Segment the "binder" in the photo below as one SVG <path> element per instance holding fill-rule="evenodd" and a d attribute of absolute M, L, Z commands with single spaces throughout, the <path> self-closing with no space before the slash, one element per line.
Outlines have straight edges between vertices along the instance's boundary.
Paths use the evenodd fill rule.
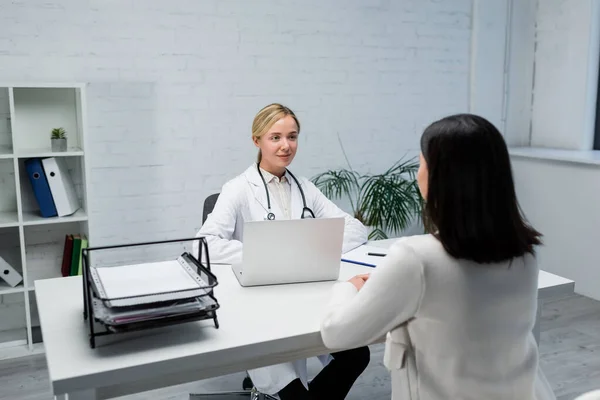
<path fill-rule="evenodd" d="M 73 247 L 73 235 L 69 234 L 65 236 L 65 243 L 63 252 L 63 256 L 61 268 L 61 273 L 63 277 L 70 276 L 70 270 L 71 262 Z"/>
<path fill-rule="evenodd" d="M 12 287 L 16 287 L 20 283 L 21 283 L 23 279 L 21 275 L 7 262 L 0 256 L 0 279 L 4 280 L 9 285 Z"/>
<path fill-rule="evenodd" d="M 58 216 L 68 216 L 74 213 L 80 208 L 80 204 L 76 194 L 75 188 L 65 160 L 64 158 L 49 157 L 41 160 L 43 167 L 54 202 Z"/>
<path fill-rule="evenodd" d="M 79 255 L 78 268 L 77 275 L 82 275 L 82 258 L 83 260 L 82 253 L 83 249 L 84 249 L 88 247 L 88 240 L 86 236 L 84 235 L 82 235 L 81 242 L 81 250 Z"/>
<path fill-rule="evenodd" d="M 33 192 L 39 206 L 42 217 L 52 217 L 57 216 L 57 210 L 53 198 L 50 187 L 45 174 L 41 160 L 36 158 L 37 159 L 29 159 L 25 161 L 25 168 L 32 187 Z"/>
<path fill-rule="evenodd" d="M 70 263 L 70 271 L 69 275 L 74 276 L 78 275 L 79 269 L 79 265 L 82 253 L 82 239 L 80 234 L 75 234 L 77 235 L 73 235 L 73 242 L 72 253 Z"/>

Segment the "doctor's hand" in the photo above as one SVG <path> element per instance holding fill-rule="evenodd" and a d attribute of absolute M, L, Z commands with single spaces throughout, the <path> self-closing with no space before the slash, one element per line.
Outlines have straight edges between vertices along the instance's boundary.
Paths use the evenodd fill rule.
<path fill-rule="evenodd" d="M 370 274 L 362 274 L 354 277 L 347 281 L 351 283 L 355 286 L 357 290 L 361 290 L 365 283 L 369 278 Z"/>

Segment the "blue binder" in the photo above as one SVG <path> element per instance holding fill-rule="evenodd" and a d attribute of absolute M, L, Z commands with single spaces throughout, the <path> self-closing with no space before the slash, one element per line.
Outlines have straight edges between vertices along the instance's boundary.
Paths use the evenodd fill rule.
<path fill-rule="evenodd" d="M 40 209 L 42 217 L 52 217 L 57 216 L 57 212 L 51 192 L 43 168 L 42 163 L 40 159 L 30 159 L 25 161 L 26 171 L 32 186 L 33 191 Z"/>

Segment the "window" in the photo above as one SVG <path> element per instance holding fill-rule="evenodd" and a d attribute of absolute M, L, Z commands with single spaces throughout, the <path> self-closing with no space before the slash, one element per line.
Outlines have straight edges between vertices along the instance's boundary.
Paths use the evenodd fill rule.
<path fill-rule="evenodd" d="M 598 88 L 597 98 L 596 105 L 596 115 L 595 128 L 594 145 L 593 149 L 596 150 L 600 150 L 600 71 L 599 69 Z"/>

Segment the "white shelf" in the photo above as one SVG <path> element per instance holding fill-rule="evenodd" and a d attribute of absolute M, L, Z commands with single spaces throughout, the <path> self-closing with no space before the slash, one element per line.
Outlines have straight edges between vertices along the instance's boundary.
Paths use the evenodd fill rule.
<path fill-rule="evenodd" d="M 80 209 L 73 214 L 73 215 L 61 217 L 50 217 L 46 218 L 41 216 L 38 211 L 23 211 L 23 226 L 41 225 L 63 223 L 76 222 L 87 221 L 88 219 L 87 213 L 82 209 Z"/>
<path fill-rule="evenodd" d="M 13 151 L 11 147 L 9 146 L 4 145 L 0 145 L 0 159 L 8 159 L 13 158 Z"/>
<path fill-rule="evenodd" d="M 83 150 L 77 146 L 72 148 L 68 148 L 66 152 L 52 152 L 51 148 L 45 148 L 33 149 L 25 150 L 20 152 L 15 156 L 18 158 L 33 158 L 56 157 L 84 156 Z"/>
<path fill-rule="evenodd" d="M 87 159 L 86 122 L 86 84 L 76 83 L 5 83 L 0 86 L 0 254 L 23 275 L 23 282 L 14 288 L 0 282 L 0 294 L 5 300 L 0 308 L 0 360 L 40 353 L 44 351 L 43 343 L 36 343 L 39 339 L 36 327 L 39 323 L 36 309 L 34 280 L 60 277 L 66 234 L 84 234 L 89 240 L 88 199 L 89 168 Z M 67 163 L 80 204 L 80 209 L 71 216 L 45 218 L 41 216 L 38 203 L 25 167 L 26 159 L 59 157 Z M 64 152 L 53 152 L 51 146 L 51 130 L 62 126 L 66 131 L 68 149 Z"/>
<path fill-rule="evenodd" d="M 22 346 L 23 344 L 27 344 L 27 339 L 26 335 L 25 328 L 21 328 L 17 329 L 13 329 L 4 331 L 0 331 L 0 351 L 4 348 L 8 348 L 18 346 Z"/>
<path fill-rule="evenodd" d="M 15 227 L 19 225 L 18 215 L 16 211 L 0 211 L 0 228 L 11 227 Z"/>
<path fill-rule="evenodd" d="M 0 348 L 0 361 L 10 359 L 25 357 L 37 354 L 43 354 L 45 350 L 42 343 L 34 344 L 31 349 L 27 346 L 22 345 L 3 348 Z"/>
<path fill-rule="evenodd" d="M 4 282 L 0 280 L 0 296 L 8 294 L 18 293 L 22 293 L 26 290 L 23 285 L 23 283 L 20 284 L 13 288 Z"/>

